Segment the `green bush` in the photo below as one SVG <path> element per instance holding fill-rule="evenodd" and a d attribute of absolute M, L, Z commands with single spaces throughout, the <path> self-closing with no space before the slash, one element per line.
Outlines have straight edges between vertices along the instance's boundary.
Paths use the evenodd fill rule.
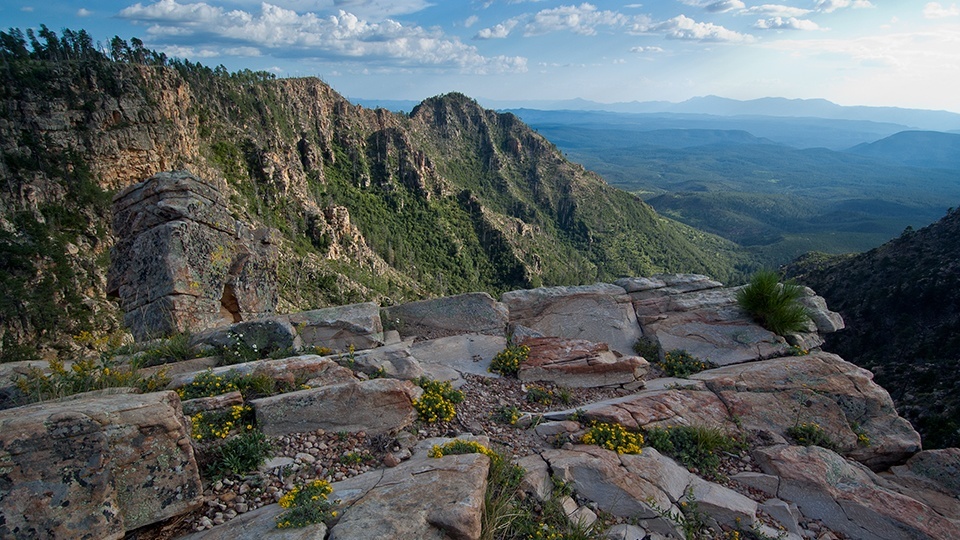
<path fill-rule="evenodd" d="M 515 377 L 519 372 L 520 364 L 528 359 L 530 348 L 524 345 L 508 345 L 505 349 L 497 354 L 492 360 L 489 371 L 498 373 L 504 376 L 511 376 Z"/>
<path fill-rule="evenodd" d="M 439 421 L 444 422 L 452 420 L 455 416 L 455 405 L 461 403 L 465 397 L 462 391 L 453 389 L 449 381 L 435 381 L 422 377 L 414 382 L 424 390 L 420 400 L 415 400 L 413 404 L 418 413 L 418 419 L 425 422 L 431 423 Z"/>
<path fill-rule="evenodd" d="M 257 469 L 271 454 L 272 450 L 270 443 L 261 431 L 256 429 L 244 432 L 229 440 L 215 450 L 214 459 L 207 469 L 208 476 L 212 478 L 220 478 L 231 474 L 236 475 L 242 475 Z"/>
<path fill-rule="evenodd" d="M 646 443 L 660 452 L 675 459 L 690 469 L 696 469 L 700 474 L 709 478 L 717 476 L 720 463 L 719 452 L 735 450 L 742 446 L 742 442 L 728 435 L 719 429 L 705 426 L 689 426 L 685 425 L 662 428 L 651 428 L 646 431 Z"/>
<path fill-rule="evenodd" d="M 801 331 L 806 328 L 809 318 L 806 310 L 798 301 L 803 295 L 802 287 L 791 281 L 780 284 L 778 273 L 771 271 L 761 271 L 752 276 L 750 283 L 737 292 L 737 301 L 740 307 L 750 314 L 753 319 L 765 328 L 780 335 Z"/>
<path fill-rule="evenodd" d="M 786 434 L 792 438 L 799 444 L 805 446 L 817 446 L 836 451 L 839 445 L 824 431 L 820 425 L 814 422 L 803 422 L 791 427 L 787 429 Z"/>
<path fill-rule="evenodd" d="M 334 490 L 327 480 L 317 479 L 306 484 L 295 487 L 278 500 L 279 507 L 287 509 L 275 519 L 277 528 L 298 528 L 317 523 L 327 522 L 337 517 L 338 513 L 334 508 L 339 501 L 329 501 L 328 496 Z"/>
<path fill-rule="evenodd" d="M 715 367 L 712 363 L 700 360 L 684 350 L 676 349 L 665 353 L 663 360 L 657 362 L 660 368 L 669 376 L 673 377 L 686 378 L 701 371 Z"/>

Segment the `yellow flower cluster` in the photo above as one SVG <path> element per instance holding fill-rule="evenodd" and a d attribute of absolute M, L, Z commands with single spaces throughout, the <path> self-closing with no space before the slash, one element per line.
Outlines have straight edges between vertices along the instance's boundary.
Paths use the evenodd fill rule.
<path fill-rule="evenodd" d="M 341 501 L 330 502 L 327 498 L 333 491 L 332 486 L 326 480 L 316 479 L 304 485 L 295 487 L 281 497 L 277 504 L 287 510 L 277 517 L 276 524 L 277 528 L 303 527 L 310 524 L 324 522 L 337 516 L 338 512 L 332 508 Z"/>
<path fill-rule="evenodd" d="M 455 416 L 455 404 L 462 402 L 464 398 L 463 393 L 453 389 L 449 382 L 441 382 L 422 378 L 416 382 L 425 391 L 419 400 L 415 400 L 413 404 L 418 413 L 418 419 L 425 422 L 430 423 L 441 421 L 451 421 Z"/>
<path fill-rule="evenodd" d="M 500 459 L 496 453 L 480 443 L 473 441 L 467 441 L 459 439 L 455 439 L 442 445 L 434 445 L 429 451 L 428 456 L 432 458 L 439 458 L 448 455 L 455 455 L 477 453 L 486 455 L 492 459 Z"/>
<path fill-rule="evenodd" d="M 594 444 L 621 454 L 637 454 L 641 453 L 644 440 L 642 434 L 627 431 L 624 427 L 618 424 L 602 423 L 594 423 L 581 439 L 584 444 Z"/>
<path fill-rule="evenodd" d="M 670 376 L 685 378 L 691 375 L 712 367 L 709 363 L 698 359 L 684 350 L 677 349 L 666 352 L 663 360 L 658 362 L 659 367 Z"/>
<path fill-rule="evenodd" d="M 234 405 L 229 411 L 208 413 L 198 412 L 191 417 L 191 436 L 196 440 L 201 441 L 205 439 L 226 439 L 236 427 L 240 426 L 248 431 L 253 429 L 252 423 L 244 424 L 243 420 L 247 419 L 251 423 L 253 411 L 249 405 Z"/>
<path fill-rule="evenodd" d="M 239 390 L 233 381 L 221 375 L 214 374 L 210 369 L 200 374 L 198 374 L 191 383 L 176 390 L 182 400 L 219 395 Z"/>
<path fill-rule="evenodd" d="M 489 371 L 497 373 L 506 376 L 516 376 L 522 363 L 528 359 L 530 350 L 528 346 L 524 345 L 508 345 L 504 350 L 500 352 L 492 359 Z"/>

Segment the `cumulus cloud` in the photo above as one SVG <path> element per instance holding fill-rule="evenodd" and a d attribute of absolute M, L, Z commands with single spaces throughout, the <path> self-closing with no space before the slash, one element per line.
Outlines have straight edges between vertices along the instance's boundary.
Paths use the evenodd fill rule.
<path fill-rule="evenodd" d="M 474 38 L 483 40 L 490 39 L 502 39 L 507 37 L 515 26 L 519 23 L 516 19 L 511 19 L 489 28 L 485 28 L 478 31 Z"/>
<path fill-rule="evenodd" d="M 719 42 L 752 42 L 755 38 L 748 34 L 740 33 L 712 23 L 698 22 L 684 15 L 681 15 L 655 25 L 650 30 L 662 32 L 669 38 L 685 40 Z"/>
<path fill-rule="evenodd" d="M 629 49 L 630 52 L 635 53 L 658 53 L 665 52 L 663 48 L 656 46 L 637 46 Z"/>
<path fill-rule="evenodd" d="M 524 34 L 528 36 L 544 34 L 559 31 L 568 31 L 583 35 L 594 35 L 598 27 L 607 26 L 612 27 L 621 26 L 627 23 L 629 19 L 624 15 L 617 12 L 605 10 L 598 10 L 596 6 L 588 3 L 584 3 L 578 6 L 573 5 L 543 10 L 535 14 L 525 27 Z"/>
<path fill-rule="evenodd" d="M 923 17 L 930 19 L 943 18 L 960 16 L 960 8 L 958 8 L 956 2 L 949 7 L 946 7 L 937 2 L 928 2 L 923 9 Z"/>
<path fill-rule="evenodd" d="M 81 17 L 87 17 L 93 14 L 93 12 L 89 10 L 84 8 L 80 8 L 76 13 L 76 16 Z"/>
<path fill-rule="evenodd" d="M 830 13 L 839 9 L 851 7 L 852 8 L 871 8 L 875 7 L 870 0 L 818 0 L 816 4 L 816 10 L 819 11 Z"/>
<path fill-rule="evenodd" d="M 122 10 L 118 16 L 136 23 L 148 24 L 147 34 L 168 54 L 181 56 L 162 46 L 175 42 L 180 47 L 192 47 L 200 51 L 219 51 L 223 54 L 242 50 L 280 57 L 297 57 L 331 61 L 361 59 L 391 67 L 428 66 L 453 67 L 476 73 L 526 71 L 526 59 L 521 57 L 484 57 L 473 47 L 445 35 L 439 30 L 430 30 L 417 26 L 407 26 L 389 19 L 378 22 L 370 22 L 342 10 L 331 16 L 320 16 L 312 12 L 300 13 L 267 3 L 261 4 L 259 12 L 228 10 L 201 2 L 182 4 L 174 0 L 160 0 L 148 6 L 138 3 Z"/>
<path fill-rule="evenodd" d="M 755 23 L 754 27 L 760 29 L 787 30 L 802 30 L 811 31 L 820 29 L 819 25 L 813 21 L 791 17 L 786 18 L 780 17 L 772 17 L 774 18 L 760 19 Z"/>
<path fill-rule="evenodd" d="M 763 5 L 751 7 L 744 10 L 740 13 L 752 15 L 758 15 L 770 17 L 801 17 L 810 13 L 812 10 L 777 4 L 763 4 Z"/>

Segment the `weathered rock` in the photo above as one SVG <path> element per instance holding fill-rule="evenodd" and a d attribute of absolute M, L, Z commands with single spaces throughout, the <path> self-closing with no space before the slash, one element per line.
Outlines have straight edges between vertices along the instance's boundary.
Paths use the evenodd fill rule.
<path fill-rule="evenodd" d="M 508 315 L 506 307 L 486 293 L 476 292 L 415 302 L 384 308 L 381 315 L 390 327 L 398 328 L 402 337 L 416 337 L 424 339 L 431 339 L 473 333 L 504 336 L 508 321 Z"/>
<path fill-rule="evenodd" d="M 313 347 L 326 347 L 335 351 L 347 351 L 351 346 L 356 350 L 369 349 L 383 344 L 384 337 L 379 305 L 368 302 L 320 309 L 282 316 L 296 330 L 298 339 L 295 346 L 304 348 Z"/>
<path fill-rule="evenodd" d="M 359 538 L 397 538 L 474 540 L 481 536 L 481 517 L 490 459 L 484 454 L 451 455 L 438 458 L 426 457 L 430 446 L 446 442 L 451 439 L 429 439 L 421 443 L 411 459 L 393 468 L 364 474 L 369 478 L 353 478 L 349 486 L 336 486 L 332 496 L 348 502 L 341 519 L 331 530 L 330 540 L 353 540 Z M 489 445 L 489 440 L 468 438 Z"/>
<path fill-rule="evenodd" d="M 23 396 L 16 386 L 16 380 L 21 377 L 28 375 L 32 370 L 39 370 L 44 373 L 49 373 L 49 364 L 45 361 L 40 360 L 36 361 L 20 361 L 16 362 L 0 363 L 0 410 L 16 406 L 24 402 Z"/>
<path fill-rule="evenodd" d="M 780 358 L 705 371 L 691 377 L 702 381 L 723 400 L 732 415 L 738 417 L 746 429 L 762 432 L 767 431 L 783 437 L 789 428 L 801 422 L 816 422 L 837 443 L 844 454 L 876 470 L 881 470 L 903 461 L 921 448 L 919 436 L 906 420 L 897 415 L 892 400 L 884 389 L 872 382 L 872 374 L 829 353 L 817 352 L 806 356 Z M 870 438 L 870 446 L 859 444 L 854 426 Z"/>
<path fill-rule="evenodd" d="M 801 515 L 796 505 L 788 503 L 779 499 L 774 498 L 766 500 L 759 508 L 772 517 L 790 534 L 800 537 L 802 533 L 798 522 Z"/>
<path fill-rule="evenodd" d="M 734 527 L 739 525 L 748 527 L 755 522 L 758 506 L 756 502 L 726 487 L 702 479 L 695 476 L 691 479 L 689 490 L 690 498 L 697 502 L 698 509 L 719 524 Z"/>
<path fill-rule="evenodd" d="M 369 435 L 398 431 L 411 424 L 416 417 L 416 411 L 411 403 L 420 396 L 420 389 L 410 382 L 391 379 L 375 379 L 367 381 L 343 383 L 277 395 L 249 401 L 256 414 L 258 424 L 264 433 L 271 436 L 313 431 L 320 429 L 332 431 L 364 431 Z"/>
<path fill-rule="evenodd" d="M 635 298 L 642 298 L 645 291 L 656 291 L 656 295 L 671 294 L 676 294 L 722 287 L 722 283 L 713 280 L 707 276 L 696 274 L 658 274 L 648 277 L 620 278 L 613 283 L 622 287 Z"/>
<path fill-rule="evenodd" d="M 769 497 L 776 497 L 779 487 L 779 478 L 772 475 L 748 471 L 730 476 L 731 480 L 762 492 Z"/>
<path fill-rule="evenodd" d="M 675 503 L 683 500 L 693 476 L 688 470 L 668 458 L 652 447 L 643 448 L 642 454 L 623 454 L 619 456 L 622 466 L 631 473 L 651 483 L 667 494 L 670 500 Z"/>
<path fill-rule="evenodd" d="M 488 372 L 492 358 L 506 347 L 507 342 L 505 337 L 479 334 L 470 334 L 417 342 L 412 345 L 410 352 L 419 362 L 429 377 L 438 380 L 460 381 L 463 374 L 471 374 L 483 376 L 497 376 Z"/>
<path fill-rule="evenodd" d="M 518 460 L 517 465 L 523 468 L 525 472 L 520 488 L 525 492 L 531 494 L 539 500 L 546 500 L 552 495 L 553 485 L 551 479 L 549 466 L 545 460 L 538 454 L 533 454 Z"/>
<path fill-rule="evenodd" d="M 197 413 L 207 411 L 227 408 L 243 404 L 243 397 L 239 391 L 235 391 L 215 396 L 197 398 L 183 401 L 182 404 L 183 411 L 185 415 L 192 416 Z"/>
<path fill-rule="evenodd" d="M 268 230 L 254 230 L 232 218 L 218 187 L 185 171 L 159 173 L 140 183 L 128 187 L 114 197 L 113 230 L 119 239 L 112 251 L 107 287 L 108 294 L 120 297 L 125 323 L 139 341 L 179 331 L 202 329 L 265 315 L 275 311 L 278 298 L 276 274 L 278 261 L 277 249 Z"/>
<path fill-rule="evenodd" d="M 0 513 L 4 518 L 0 524 L 0 537 L 122 538 L 125 532 L 190 510 L 203 503 L 199 473 L 177 396 L 172 392 L 145 394 L 123 394 L 32 405 L 0 412 Z"/>
<path fill-rule="evenodd" d="M 828 309 L 825 299 L 817 295 L 813 290 L 808 287 L 803 287 L 804 295 L 800 298 L 800 302 L 806 309 L 818 332 L 823 333 L 832 333 L 845 328 L 845 324 L 841 315 Z"/>
<path fill-rule="evenodd" d="M 411 343 L 402 342 L 393 345 L 389 345 L 363 351 L 357 351 L 348 357 L 354 364 L 354 369 L 360 370 L 368 375 L 380 375 L 396 379 L 414 380 L 426 374 L 420 363 L 410 352 Z"/>
<path fill-rule="evenodd" d="M 506 292 L 500 300 L 507 305 L 511 323 L 526 326 L 547 336 L 581 339 L 608 344 L 611 349 L 625 355 L 633 355 L 633 344 L 642 336 L 630 298 L 623 288 L 609 284 L 597 284 L 586 286 L 543 288 Z"/>
<path fill-rule="evenodd" d="M 278 351 L 292 351 L 296 346 L 296 333 L 293 327 L 286 321 L 279 318 L 262 318 L 257 320 L 242 322 L 228 326 L 211 329 L 199 332 L 192 336 L 191 343 L 195 345 L 207 345 L 217 348 L 228 348 L 243 344 L 259 352 L 264 357 Z"/>
<path fill-rule="evenodd" d="M 949 448 L 921 452 L 914 455 L 905 465 L 892 467 L 888 472 L 881 473 L 881 477 L 889 481 L 891 489 L 925 503 L 942 515 L 960 520 L 960 448 Z"/>
<path fill-rule="evenodd" d="M 960 523 L 944 517 L 926 504 L 890 489 L 882 479 L 862 465 L 847 460 L 833 452 L 819 447 L 775 446 L 755 451 L 754 455 L 765 472 L 780 476 L 779 499 L 796 503 L 805 516 L 823 521 L 829 527 L 850 537 L 868 540 L 890 540 L 906 538 L 960 538 Z"/>
<path fill-rule="evenodd" d="M 223 524 L 207 530 L 198 532 L 185 536 L 180 540 L 324 540 L 327 535 L 327 527 L 324 523 L 312 524 L 304 527 L 279 529 L 276 526 L 276 518 L 285 511 L 278 504 L 272 504 L 243 514 Z"/>
<path fill-rule="evenodd" d="M 173 377 L 167 389 L 177 389 L 190 383 L 200 374 L 209 372 L 215 375 L 226 376 L 231 374 L 240 375 L 264 375 L 285 383 L 292 385 L 299 382 L 314 387 L 342 383 L 353 382 L 357 380 L 350 369 L 341 366 L 330 357 L 323 357 L 315 355 L 303 355 L 273 360 L 262 360 L 225 366 L 183 374 Z"/>
<path fill-rule="evenodd" d="M 618 356 L 605 345 L 577 339 L 543 337 L 526 339 L 522 343 L 530 348 L 528 359 L 520 365 L 518 379 L 525 381 L 547 381 L 566 387 L 588 388 L 626 385 L 643 379 L 649 365 L 646 360 L 635 356 Z"/>

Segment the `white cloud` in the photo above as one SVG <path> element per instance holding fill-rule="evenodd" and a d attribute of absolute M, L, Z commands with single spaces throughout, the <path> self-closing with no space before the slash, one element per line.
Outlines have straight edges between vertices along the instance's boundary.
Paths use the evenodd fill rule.
<path fill-rule="evenodd" d="M 763 5 L 751 7 L 744 10 L 740 13 L 752 15 L 759 15 L 771 17 L 800 17 L 811 13 L 811 10 L 776 4 L 763 4 Z"/>
<path fill-rule="evenodd" d="M 439 30 L 430 30 L 417 26 L 406 26 L 389 18 L 374 24 L 342 10 L 335 16 L 320 16 L 312 12 L 300 13 L 267 3 L 261 4 L 259 13 L 237 10 L 228 10 L 201 2 L 182 5 L 175 0 L 160 0 L 150 5 L 135 4 L 122 10 L 118 16 L 136 23 L 149 24 L 147 31 L 152 38 L 151 47 L 161 48 L 171 43 L 170 38 L 175 36 L 178 46 L 197 50 L 205 54 L 211 50 L 226 54 L 243 50 L 280 57 L 310 58 L 325 61 L 362 60 L 389 67 L 419 66 L 452 67 L 475 73 L 526 71 L 526 59 L 521 57 L 483 57 L 476 48 L 465 44 L 455 37 L 447 37 Z M 164 51 L 175 56 L 186 56 L 171 52 L 175 47 Z"/>
<path fill-rule="evenodd" d="M 635 53 L 658 53 L 665 52 L 663 48 L 656 46 L 646 46 L 648 47 L 641 46 L 637 46 L 629 49 L 630 52 Z"/>
<path fill-rule="evenodd" d="M 696 7 L 700 7 L 710 12 L 719 13 L 723 13 L 734 10 L 743 9 L 745 8 L 745 4 L 740 0 L 679 0 L 684 4 Z"/>
<path fill-rule="evenodd" d="M 495 27 L 481 29 L 474 37 L 474 39 L 486 40 L 487 39 L 502 39 L 507 37 L 515 26 L 519 23 L 514 19 L 510 19 L 494 26 Z"/>
<path fill-rule="evenodd" d="M 751 42 L 755 40 L 753 36 L 730 30 L 722 26 L 711 23 L 698 22 L 684 15 L 680 15 L 671 19 L 657 24 L 649 29 L 655 31 L 664 32 L 667 38 L 698 41 L 723 42 Z"/>
<path fill-rule="evenodd" d="M 524 34 L 528 36 L 539 35 L 559 31 L 568 31 L 583 35 L 594 35 L 598 27 L 605 26 L 615 27 L 624 25 L 629 21 L 625 15 L 612 11 L 600 11 L 593 5 L 586 2 L 578 6 L 573 5 L 543 10 L 535 14 L 530 22 L 525 26 Z"/>
<path fill-rule="evenodd" d="M 956 2 L 949 7 L 945 7 L 937 2 L 928 2 L 923 9 L 923 17 L 930 19 L 943 18 L 960 16 L 960 8 L 958 8 Z"/>
<path fill-rule="evenodd" d="M 87 17 L 93 14 L 93 12 L 89 10 L 84 8 L 80 8 L 76 13 L 76 16 L 81 17 Z"/>
<path fill-rule="evenodd" d="M 35 9 L 31 6 L 25 6 L 20 8 L 20 11 L 25 12 L 33 12 L 34 10 Z"/>
<path fill-rule="evenodd" d="M 774 17 L 767 19 L 761 19 L 756 22 L 754 27 L 760 29 L 770 29 L 779 30 L 783 29 L 790 30 L 800 30 L 811 31 L 820 29 L 819 25 L 813 21 L 791 17 L 786 18 L 780 17 Z"/>
<path fill-rule="evenodd" d="M 469 28 L 476 24 L 479 20 L 479 17 L 475 15 L 471 15 L 471 16 L 467 18 L 464 22 L 464 27 Z"/>
<path fill-rule="evenodd" d="M 830 13 L 839 9 L 851 7 L 852 8 L 871 8 L 875 7 L 870 0 L 818 0 L 816 4 L 816 10 L 828 13 Z"/>

